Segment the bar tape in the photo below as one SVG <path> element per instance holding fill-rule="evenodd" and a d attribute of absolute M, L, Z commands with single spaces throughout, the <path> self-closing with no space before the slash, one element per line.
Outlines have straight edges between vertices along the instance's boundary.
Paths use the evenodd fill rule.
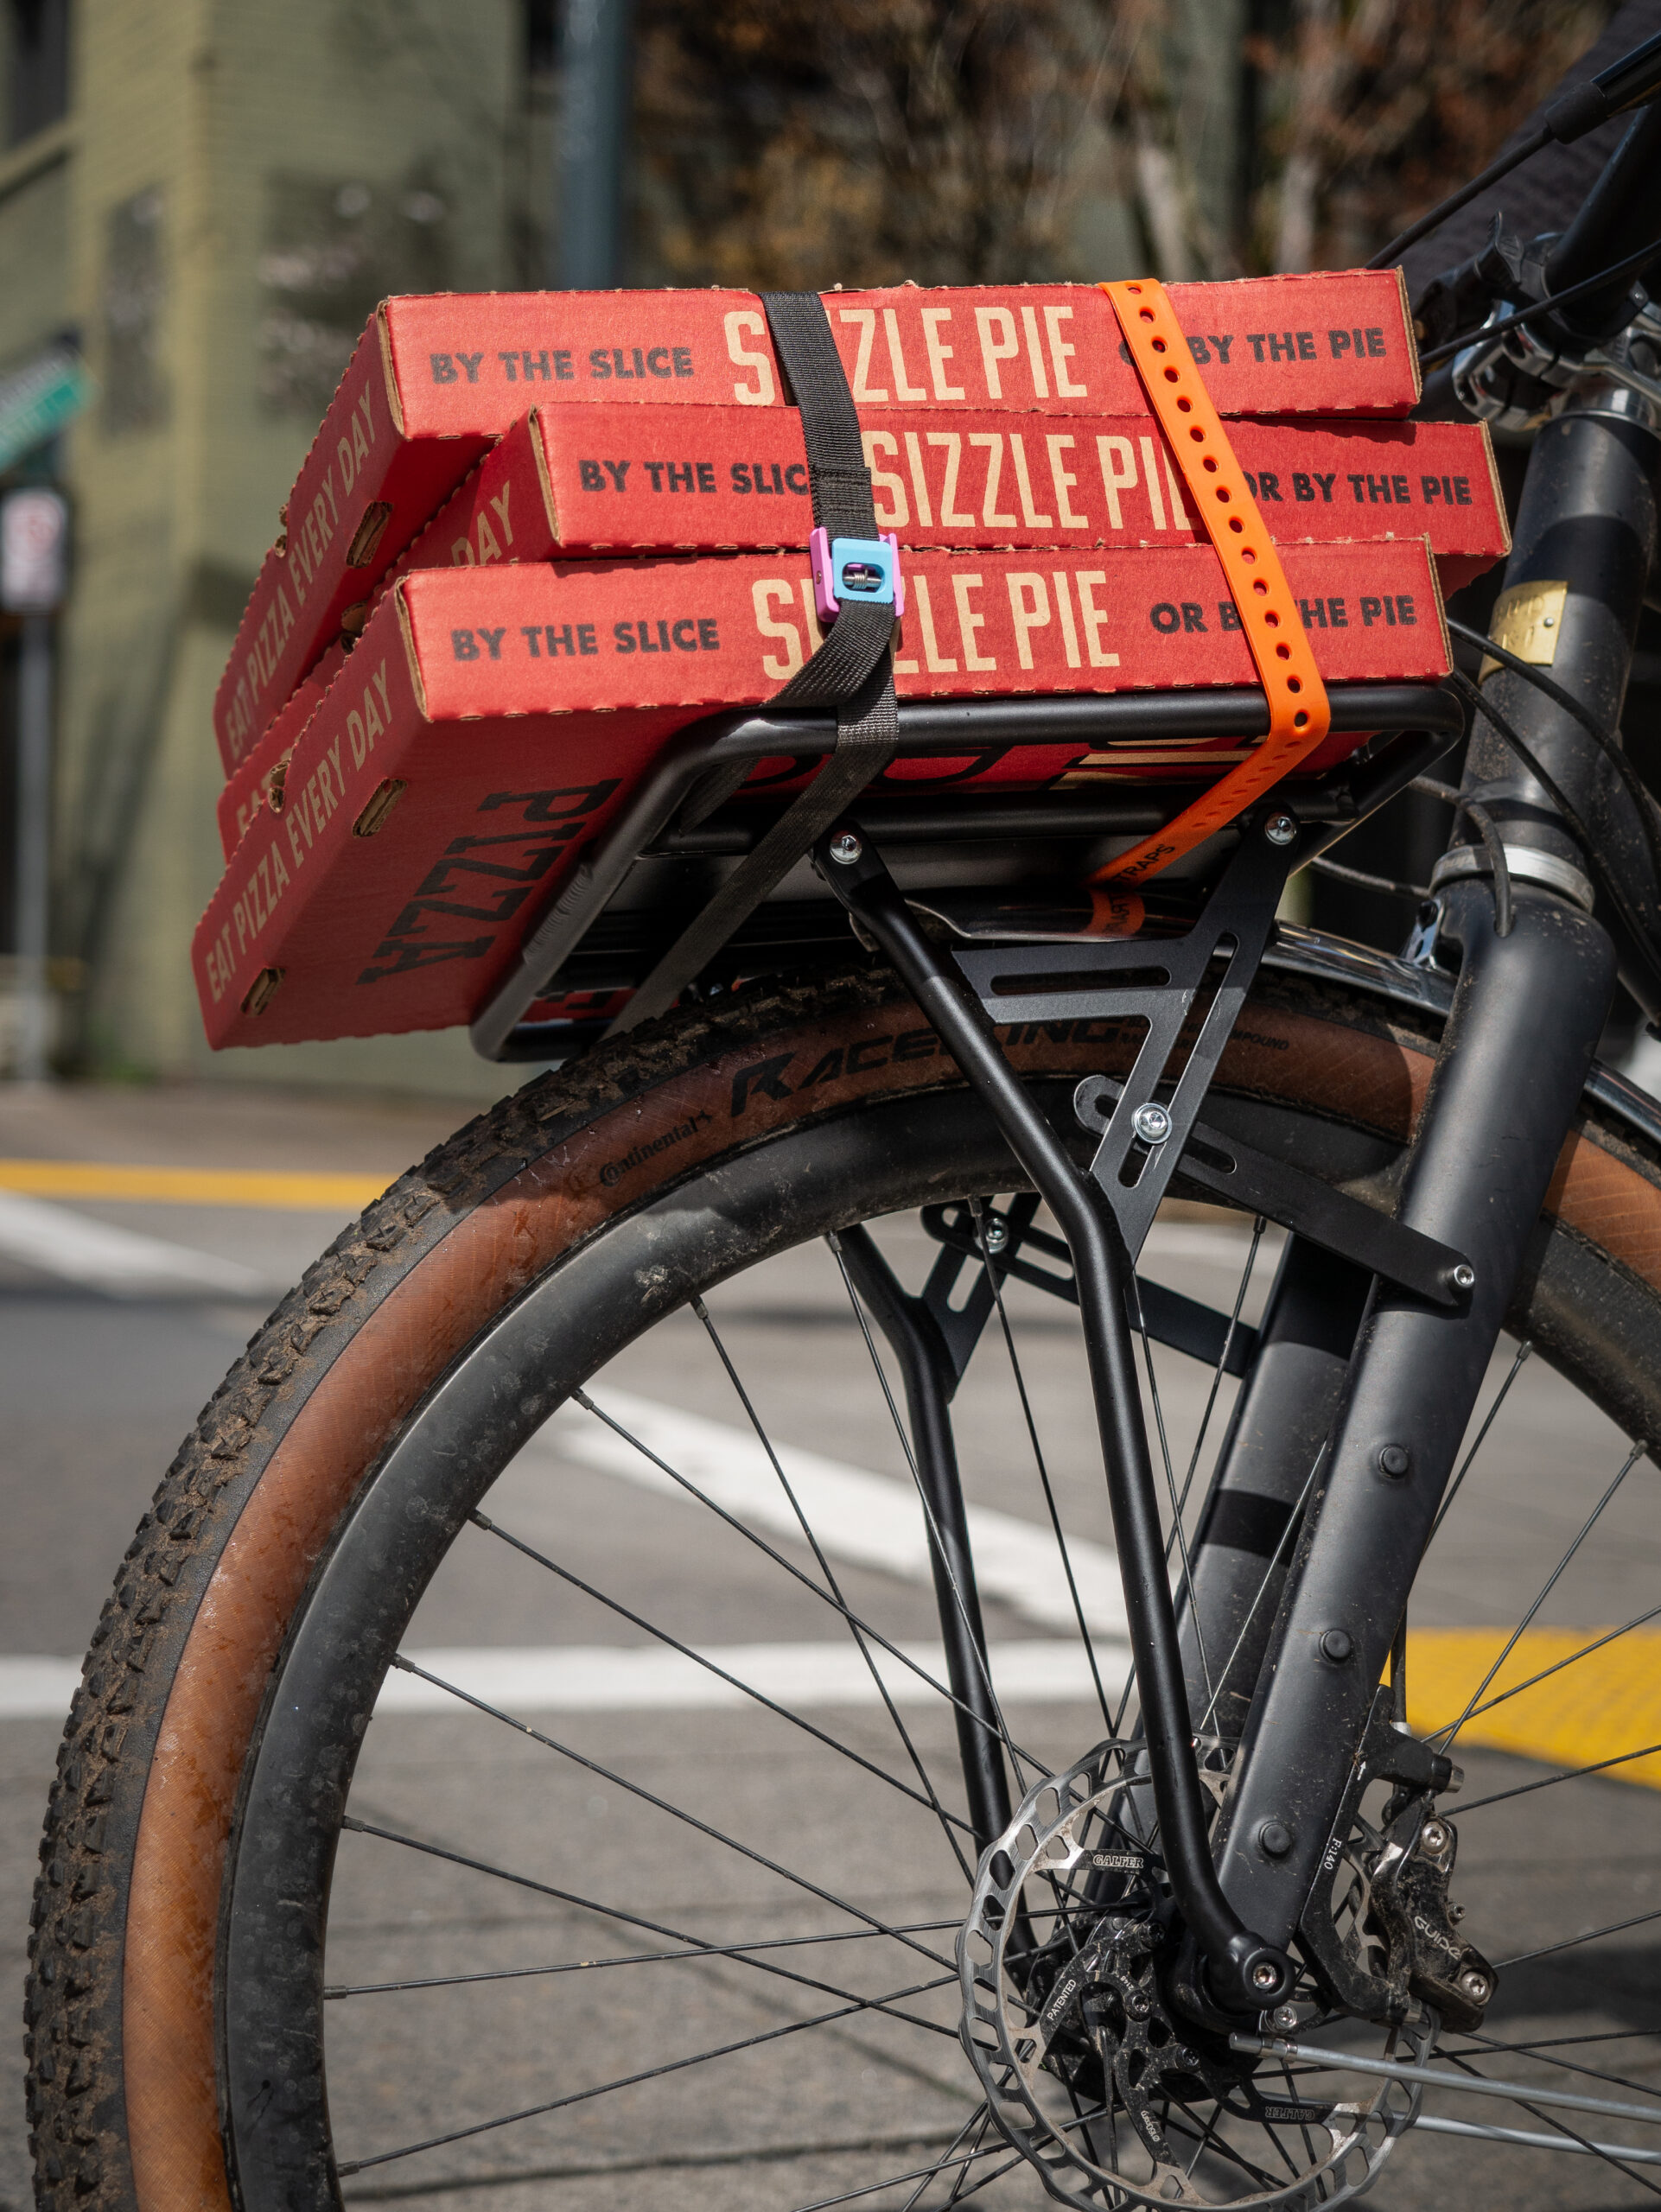
<path fill-rule="evenodd" d="M 835 707 L 837 741 L 816 775 L 659 960 L 612 1025 L 612 1033 L 626 1030 L 666 1010 L 847 806 L 893 760 L 898 747 L 898 717 L 892 667 L 893 606 L 845 599 L 817 652 L 767 705 L 801 712 Z M 834 537 L 875 539 L 874 493 L 854 403 L 821 298 L 811 292 L 760 294 L 788 392 L 800 413 L 815 524 Z M 681 814 L 683 826 L 691 826 L 715 810 L 747 779 L 754 765 L 747 762 L 716 772 L 695 788 Z"/>
<path fill-rule="evenodd" d="M 1261 746 L 1163 828 L 1094 873 L 1093 885 L 1143 881 L 1215 834 L 1313 752 L 1328 734 L 1331 706 L 1295 600 L 1274 545 L 1162 285 L 1153 279 L 1109 282 L 1099 286 L 1115 308 L 1131 358 L 1178 464 L 1195 508 L 1218 553 L 1270 706 L 1270 732 Z"/>

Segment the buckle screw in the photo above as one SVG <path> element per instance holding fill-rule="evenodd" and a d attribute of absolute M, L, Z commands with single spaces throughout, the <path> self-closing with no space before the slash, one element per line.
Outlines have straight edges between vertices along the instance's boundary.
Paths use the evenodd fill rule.
<path fill-rule="evenodd" d="M 1009 1230 L 1007 1224 L 995 1217 L 987 1217 L 983 1232 L 983 1247 L 988 1253 L 995 1255 L 1005 1249 L 1009 1243 Z"/>
<path fill-rule="evenodd" d="M 1476 1280 L 1475 1270 L 1467 1263 L 1462 1262 L 1453 1268 L 1451 1279 L 1454 1287 L 1462 1292 L 1467 1292 L 1473 1288 Z"/>
<path fill-rule="evenodd" d="M 1289 814 L 1279 813 L 1270 817 L 1264 826 L 1263 833 L 1268 842 L 1279 848 L 1285 848 L 1295 842 L 1299 833 L 1297 823 Z"/>
<path fill-rule="evenodd" d="M 1162 1144 L 1169 1138 L 1172 1129 L 1172 1118 L 1165 1107 L 1149 1101 L 1137 1109 L 1133 1116 L 1133 1127 L 1136 1135 L 1150 1147 Z"/>
<path fill-rule="evenodd" d="M 828 849 L 830 858 L 840 865 L 852 865 L 861 858 L 863 849 L 862 840 L 851 831 L 842 831 L 830 840 Z"/>
<path fill-rule="evenodd" d="M 1381 1447 L 1378 1454 L 1378 1464 L 1382 1473 L 1392 1480 L 1404 1478 L 1410 1471 L 1410 1455 L 1405 1447 L 1396 1444 L 1389 1444 Z"/>
<path fill-rule="evenodd" d="M 1321 1649 L 1324 1656 L 1333 1663 L 1340 1664 L 1349 1660 L 1353 1651 L 1352 1639 L 1348 1633 L 1341 1629 L 1334 1628 L 1325 1632 L 1321 1640 Z"/>
<path fill-rule="evenodd" d="M 1292 1833 L 1284 1822 L 1273 1819 L 1264 1821 L 1258 1831 L 1258 1843 L 1265 1854 L 1273 1858 L 1282 1858 L 1291 1851 L 1294 1840 Z"/>
<path fill-rule="evenodd" d="M 1282 2032 L 1288 2032 L 1296 2028 L 1299 2024 L 1299 2017 L 1295 2005 L 1285 2004 L 1274 2008 L 1267 2016 L 1268 2024 L 1272 2030 Z"/>

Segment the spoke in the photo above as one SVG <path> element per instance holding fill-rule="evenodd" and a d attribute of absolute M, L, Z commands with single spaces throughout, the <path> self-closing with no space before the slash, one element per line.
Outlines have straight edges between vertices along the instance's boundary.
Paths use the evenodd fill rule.
<path fill-rule="evenodd" d="M 1298 2169 L 1291 2154 L 1285 2146 L 1275 2126 L 1264 2120 L 1260 2124 L 1286 2168 L 1289 2175 L 1295 2179 Z M 1208 2133 L 1215 2126 L 1216 2114 L 1208 2125 Z M 1197 2151 L 1195 2161 L 1197 2164 L 1199 2154 Z"/>
<path fill-rule="evenodd" d="M 372 2204 L 459 2191 L 627 2176 L 762 2166 L 869 2153 L 913 2151 L 943 2140 L 958 2131 L 934 2127 L 839 2139 L 788 2141 L 774 2144 L 675 2151 L 614 2158 L 570 2159 L 562 2164 L 442 2177 L 426 2183 L 399 2183 L 355 2190 L 341 2201 L 347 2205 Z"/>
<path fill-rule="evenodd" d="M 830 2208 L 894 2187 L 915 2180 L 926 2171 L 931 2178 L 938 2169 L 917 2169 L 796 2208 L 796 2212 L 829 2212 Z M 1058 2133 L 1071 2133 L 1103 2116 L 1106 2107 L 1098 2106 L 1075 2120 L 1060 2123 Z M 1022 2153 L 1016 2152 L 1007 2162 L 961 2194 L 965 2197 L 1021 2162 Z M 1001 2142 L 984 2150 L 967 2154 L 949 2163 L 964 2165 L 989 2157 L 996 2157 L 1005 2145 Z"/>
<path fill-rule="evenodd" d="M 978 1198 L 970 1200 L 980 1248 L 983 1270 L 991 1292 L 1045 1502 L 1058 1547 L 1077 1624 L 1083 1643 L 1104 1721 L 1111 1736 L 1114 1730 L 1092 1638 L 1086 1622 L 1035 1421 L 996 1271 L 993 1268 L 984 1243 L 983 1211 Z"/>
<path fill-rule="evenodd" d="M 1634 2164 L 1661 2164 L 1661 2150 L 1644 2150 L 1623 2145 L 1590 2142 L 1563 2133 L 1550 2135 L 1463 2121 L 1422 2114 L 1414 2122 L 1413 2131 L 1510 2144 L 1559 2152 L 1600 2155 L 1624 2165 Z"/>
<path fill-rule="evenodd" d="M 1579 2151 L 1599 2158 L 1651 2194 L 1661 2196 L 1661 2188 L 1631 2171 L 1630 2166 L 1623 2164 L 1618 2146 L 1599 2145 L 1551 2113 L 1539 2111 L 1541 2102 L 1569 2104 L 1575 2101 L 1554 2093 L 1544 2097 L 1537 2092 L 1529 2097 L 1518 2096 L 1517 2101 L 1523 2111 L 1557 2132 L 1560 2137 L 1567 2138 Z M 1591 2100 L 1579 2100 L 1581 2108 L 1595 2108 Z M 1455 2060 L 1474 2075 L 1468 2061 Z M 1623 2108 L 1612 2106 L 1607 2108 L 1614 2113 Z M 1655 2116 L 1661 2120 L 1661 2110 Z"/>
<path fill-rule="evenodd" d="M 817 1581 L 662 1458 L 580 1389 L 572 1390 L 571 1401 L 590 1414 L 749 1543 L 913 1674 L 948 1704 L 980 1725 L 980 1717 L 900 1647 Z M 1011 1741 L 1009 1747 L 1013 1757 L 1016 1748 Z"/>
<path fill-rule="evenodd" d="M 1188 1609 L 1193 1623 L 1196 1649 L 1207 1695 L 1208 1707 L 1216 1702 L 1217 1693 L 1206 1650 L 1194 1595 L 1190 1554 L 1179 1499 L 1149 1338 L 1139 1291 L 1133 1274 L 1131 1280 L 1137 1326 L 1168 1490 L 1173 1510 L 1172 1538 L 1177 1548 L 1182 1567 L 1176 1600 L 1180 1608 L 1186 1591 Z"/>
<path fill-rule="evenodd" d="M 1301 2120 L 1297 2124 L 1306 2155 L 1312 2160 L 1316 2156 L 1308 2124 Z M 1282 2063 L 1280 2069 L 1289 2095 L 1296 2102 L 1295 2093 L 1292 2088 L 1289 2069 Z"/>
<path fill-rule="evenodd" d="M 1235 1299 L 1219 1359 L 1214 1370 L 1206 1405 L 1182 1488 L 1181 1505 L 1186 1508 L 1200 1461 L 1205 1440 L 1238 1331 L 1244 1301 L 1253 1274 L 1259 1248 L 1268 1225 L 1266 1216 L 1256 1216 L 1251 1243 Z"/>
<path fill-rule="evenodd" d="M 884 2010 L 884 2000 L 858 1999 L 838 1986 L 797 1974 L 768 1960 L 748 1956 L 744 1947 L 723 1947 L 706 1943 L 697 1936 L 557 1887 L 409 1834 L 347 1816 L 342 1820 L 342 1828 L 391 1842 L 588 1911 L 684 1944 L 689 1959 L 729 1955 L 760 1972 L 812 1990 Z M 894 2014 L 895 2018 L 951 2039 L 957 2031 L 908 2014 Z M 869 1933 L 900 1936 L 902 1931 L 873 1924 Z M 941 1988 L 957 1979 L 955 1972 L 926 1986 Z M 909 1946 L 942 1966 L 947 1963 L 920 1946 Z"/>
<path fill-rule="evenodd" d="M 1312 2070 L 1354 2072 L 1441 2089 L 1518 2101 L 1523 2101 L 1651 2124 L 1661 2124 L 1661 2101 L 1644 2107 L 1589 2097 L 1565 2090 L 1496 2081 L 1468 2071 L 1454 2073 L 1449 2069 L 1375 2059 L 1272 2037 L 1233 2034 L 1229 2040 L 1233 2049 L 1299 2059 Z"/>
<path fill-rule="evenodd" d="M 935 1812 L 942 1821 L 967 1829 L 967 1822 L 945 1812 L 932 1792 L 926 1797 L 876 1764 L 720 1666 L 709 1656 L 671 1635 L 475 1510 L 469 1516 L 473 1522 L 630 1623 L 693 1662 L 775 1714 L 838 1753 L 916 1803 Z"/>
<path fill-rule="evenodd" d="M 1220 2100 L 1214 2102 L 1211 2118 L 1206 2123 L 1204 2130 L 1196 2144 L 1193 2154 L 1186 2170 L 1187 2177 L 1191 2180 L 1205 2152 L 1212 2143 L 1218 2124 L 1223 2115 L 1224 2108 Z M 1275 2140 L 1277 2150 L 1282 2147 L 1270 2129 L 1271 2139 Z M 1286 2159 L 1289 2172 L 1295 2172 L 1289 2159 Z M 1282 2151 L 1282 2158 L 1287 2155 Z"/>
<path fill-rule="evenodd" d="M 889 1993 L 883 1998 L 855 2000 L 825 2012 L 789 2022 L 743 2038 L 598 2085 L 357 2160 L 341 2163 L 336 2171 L 344 2177 L 423 2152 L 441 2147 L 621 2090 L 870 2010 L 885 2011 L 913 2024 L 930 2024 L 891 2010 L 898 2001 L 945 1986 L 944 1980 L 919 1984 Z"/>
<path fill-rule="evenodd" d="M 693 1295 L 692 1309 L 703 1326 L 819 1567 L 827 1586 L 842 1603 L 841 1588 L 748 1391 L 701 1296 Z M 955 1830 L 969 1824 L 947 1815 L 938 1796 L 932 1781 L 877 1667 L 868 1642 L 849 1614 L 850 1629 L 878 1693 L 966 1880 L 972 1885 L 974 1875 Z"/>
<path fill-rule="evenodd" d="M 1258 1217 L 1254 1224 L 1254 1234 L 1246 1267 L 1238 1292 L 1225 1345 L 1224 1358 L 1225 1362 L 1237 1327 L 1261 1236 L 1266 1226 L 1265 1217 Z M 1261 1584 L 1236 1643 L 1223 1670 L 1220 1681 L 1225 1683 L 1268 1584 L 1267 1577 L 1273 1573 L 1279 1554 L 1270 1559 L 1264 1582 Z M 1200 1438 L 1196 1440 L 1195 1452 L 1182 1493 L 1182 1501 L 1185 1504 L 1199 1459 L 1200 1451 L 1224 1369 L 1220 1362 L 1213 1378 L 1212 1389 L 1207 1405 Z M 1134 1662 L 1128 1670 L 1124 1689 L 1113 1724 L 1113 1732 L 1116 1736 L 1123 1724 L 1136 1686 L 1136 1670 Z M 1213 1688 L 1206 1713 L 1195 1732 L 1202 1732 L 1214 1709 L 1219 1692 Z M 1321 1462 L 1319 1455 L 1299 1504 L 1299 1511 L 1307 1498 Z M 1288 1525 L 1288 1534 L 1296 1524 L 1296 1513 Z M 1166 1556 L 1169 1559 L 1170 1545 L 1168 1540 Z"/>
<path fill-rule="evenodd" d="M 1467 1704 L 1466 1709 L 1450 1730 L 1434 1732 L 1444 1737 L 1442 1746 L 1444 1751 L 1453 1744 L 1466 1722 L 1481 1707 L 1480 1700 L 1590 1533 L 1645 1447 L 1637 1443 L 1632 1450 L 1517 1627 Z"/>
<path fill-rule="evenodd" d="M 936 1965 L 949 1966 L 951 1962 L 915 1939 L 897 1936 L 896 1930 L 795 1872 L 596 1761 L 399 1655 L 392 1663 L 611 1783 L 762 1868 L 884 1935 L 891 1936 Z"/>
<path fill-rule="evenodd" d="M 1480 1717 L 1610 1643 L 1661 1615 L 1661 1605 L 1650 1609 L 1529 1678 L 1479 1706 L 1468 1709 L 1455 1726 L 1461 1728 L 1470 1719 Z M 1444 1733 L 1443 1730 L 1430 1731 L 1431 1737 Z"/>
<path fill-rule="evenodd" d="M 1607 1936 L 1652 1922 L 1661 1917 L 1661 1907 L 1619 1923 L 1608 1924 L 1511 1958 L 1498 1963 L 1495 1970 L 1513 1967 L 1543 1957 L 1554 1955 Z"/>
<path fill-rule="evenodd" d="M 1562 1770 L 1528 1783 L 1463 1804 L 1459 1808 L 1461 1820 L 1471 1812 L 1556 1785 L 1563 1782 L 1603 1772 L 1612 1768 L 1661 1752 L 1661 1742 L 1573 1770 Z"/>
<path fill-rule="evenodd" d="M 1426 1550 L 1440 1529 L 1460 1489 L 1507 1396 L 1518 1372 L 1532 1351 L 1531 1341 L 1523 1339 L 1480 1429 L 1442 1501 L 1426 1541 Z"/>
<path fill-rule="evenodd" d="M 326 2001 L 379 1993 L 398 1993 L 433 1988 L 684 1961 L 703 1961 L 717 1958 L 736 1958 L 748 1961 L 751 1955 L 771 1950 L 872 1941 L 881 1930 L 864 1929 L 728 1944 L 702 1943 L 692 1938 L 677 1950 L 630 1953 L 608 1957 L 371 1984 L 325 1986 L 322 1993 Z M 915 1935 L 955 1929 L 961 1923 L 955 1919 L 901 1925 L 894 1933 Z M 610 1909 L 583 1900 L 573 1900 L 596 1913 L 607 1913 Z M 390 1832 L 366 1830 L 384 1836 Z"/>
<path fill-rule="evenodd" d="M 1537 2040 L 1497 2044 L 1495 2048 L 1524 2053 L 1544 2050 L 1554 2050 L 1600 2043 L 1632 2040 L 1661 2040 L 1661 2027 L 1604 2031 L 1568 2037 L 1542 2038 Z"/>
<path fill-rule="evenodd" d="M 1280 1560 L 1299 1525 L 1308 1497 L 1326 1454 L 1327 1446 L 1324 1441 L 1316 1455 L 1309 1474 L 1269 1564 L 1223 1669 L 1219 1683 L 1225 1684 Z M 1217 1695 L 1215 1692 L 1194 1732 L 1203 1733 L 1214 1712 Z"/>
<path fill-rule="evenodd" d="M 837 1261 L 848 1296 L 913 1483 L 937 1558 L 940 1560 L 966 1637 L 973 1651 L 990 1705 L 996 1734 L 1009 1752 L 1019 1789 L 1023 1793 L 1031 1786 L 1021 1757 L 1010 1736 L 980 1641 L 976 1637 L 966 1603 L 926 1492 L 907 1432 L 881 1363 L 865 1312 L 858 1298 L 837 1236 L 833 1232 L 826 1240 Z M 1042 1771 L 1034 1761 L 1034 1773 Z"/>
<path fill-rule="evenodd" d="M 1526 2050 L 1549 2063 L 1577 2075 L 1641 2094 L 1654 2094 L 1654 2085 L 1619 2076 L 1556 2056 L 1550 2038 L 1534 2044 L 1517 2044 L 1483 2036 L 1474 2031 L 1467 2031 L 1472 2043 L 1480 2047 L 1476 2050 L 1450 2050 L 1443 2047 L 1442 2055 L 1453 2059 L 1476 2057 L 1495 2052 L 1505 2053 Z"/>
<path fill-rule="evenodd" d="M 1236 2148 L 1219 2138 L 1212 2138 L 1211 2146 L 1214 2153 L 1238 2167 L 1263 2188 L 1279 2187 L 1277 2177 L 1247 2158 Z M 1188 2123 L 1187 2126 L 1172 2113 L 1167 2113 L 1166 2125 L 1173 2133 L 1187 2135 L 1193 2140 L 1198 2132 L 1202 2139 L 1208 2129 L 1203 2129 L 1198 2117 L 1186 2103 L 1173 2100 L 1176 2112 L 1183 2114 Z"/>
<path fill-rule="evenodd" d="M 946 2145 L 941 2158 L 920 2182 L 901 2212 L 912 2212 L 931 2183 L 943 2169 L 966 2137 L 973 2132 L 975 2139 L 971 2149 L 978 2149 L 990 2120 L 990 2111 L 983 2101 Z M 959 2168 L 959 2179 L 969 2171 L 966 2164 Z M 954 2183 L 953 2199 L 958 2192 Z"/>
<path fill-rule="evenodd" d="M 963 2154 L 926 2168 L 917 2168 L 828 2197 L 818 2198 L 797 2209 L 797 2212 L 830 2212 L 830 2209 L 921 2178 L 928 2182 L 951 2168 L 964 2169 L 979 2161 L 997 2156 L 1007 2145 L 1000 2139 L 999 2144 Z M 980 2187 L 1021 2163 L 1021 2154 L 1017 2152 L 974 2186 Z M 973 2193 L 973 2189 L 961 2192 L 964 2196 Z"/>

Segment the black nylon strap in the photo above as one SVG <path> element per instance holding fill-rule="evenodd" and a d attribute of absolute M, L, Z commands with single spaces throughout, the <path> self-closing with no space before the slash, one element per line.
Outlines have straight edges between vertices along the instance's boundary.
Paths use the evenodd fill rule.
<path fill-rule="evenodd" d="M 818 649 L 769 704 L 782 709 L 837 708 L 837 744 L 817 775 L 657 964 L 611 1027 L 622 1032 L 665 1011 L 858 793 L 889 763 L 897 749 L 898 723 L 890 652 L 894 610 L 889 605 L 845 601 Z M 760 296 L 791 396 L 800 410 L 815 521 L 829 536 L 873 538 L 877 535 L 872 489 L 854 403 L 818 294 L 765 293 Z M 708 779 L 695 791 L 683 820 L 702 820 L 732 795 L 750 772 L 742 766 Z"/>

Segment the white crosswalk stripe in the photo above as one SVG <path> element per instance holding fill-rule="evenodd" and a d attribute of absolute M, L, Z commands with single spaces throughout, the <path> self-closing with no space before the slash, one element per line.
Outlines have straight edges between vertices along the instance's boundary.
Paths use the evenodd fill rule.
<path fill-rule="evenodd" d="M 16 1192 L 0 1191 L 0 1254 L 54 1276 L 118 1296 L 137 1297 L 182 1292 L 228 1296 L 261 1296 L 270 1292 L 267 1279 L 243 1263 L 89 1217 L 69 1208 Z"/>
<path fill-rule="evenodd" d="M 512 1713 L 709 1710 L 744 1707 L 751 1701 L 712 1667 L 790 1709 L 878 1703 L 878 1692 L 862 1657 L 850 1642 L 755 1644 L 708 1648 L 699 1654 L 710 1666 L 665 1647 L 563 1646 L 416 1649 L 405 1656 L 428 1673 L 489 1705 Z M 1077 1641 L 1012 1641 L 990 1646 L 988 1659 L 1001 1703 L 1093 1702 L 1095 1688 L 1084 1652 Z M 0 1720 L 65 1716 L 80 1677 L 80 1661 L 25 1655 L 0 1657 Z M 945 1681 L 944 1652 L 938 1643 L 908 1643 L 899 1645 L 912 1666 L 872 1647 L 883 1681 L 896 1704 L 939 1704 L 940 1694 L 930 1685 Z M 386 1678 L 376 1709 L 395 1714 L 460 1713 L 467 1709 L 449 1690 L 396 1669 Z M 1123 1686 L 1129 1656 L 1125 1645 L 1104 1642 L 1096 1647 L 1104 1688 L 1111 1694 Z"/>
<path fill-rule="evenodd" d="M 812 1529 L 829 1556 L 917 1581 L 931 1578 L 926 1524 L 914 1486 L 796 1446 L 774 1444 L 780 1465 Z M 767 1535 L 801 1542 L 801 1526 L 767 1454 L 754 1433 L 606 1386 L 593 1394 L 595 1402 L 655 1454 L 728 1511 Z M 1004 1604 L 1035 1625 L 1077 1634 L 1077 1617 L 1053 1534 L 1049 1528 L 991 1509 L 970 1505 L 966 1514 L 977 1583 L 983 1598 Z M 626 1438 L 575 1405 L 560 1412 L 529 1449 L 534 1454 L 551 1452 L 655 1491 L 684 1497 L 681 1485 Z M 1117 1560 L 1111 1550 L 1091 1542 L 1069 1540 L 1068 1553 L 1085 1618 L 1092 1634 L 1122 1638 L 1127 1630 Z"/>

